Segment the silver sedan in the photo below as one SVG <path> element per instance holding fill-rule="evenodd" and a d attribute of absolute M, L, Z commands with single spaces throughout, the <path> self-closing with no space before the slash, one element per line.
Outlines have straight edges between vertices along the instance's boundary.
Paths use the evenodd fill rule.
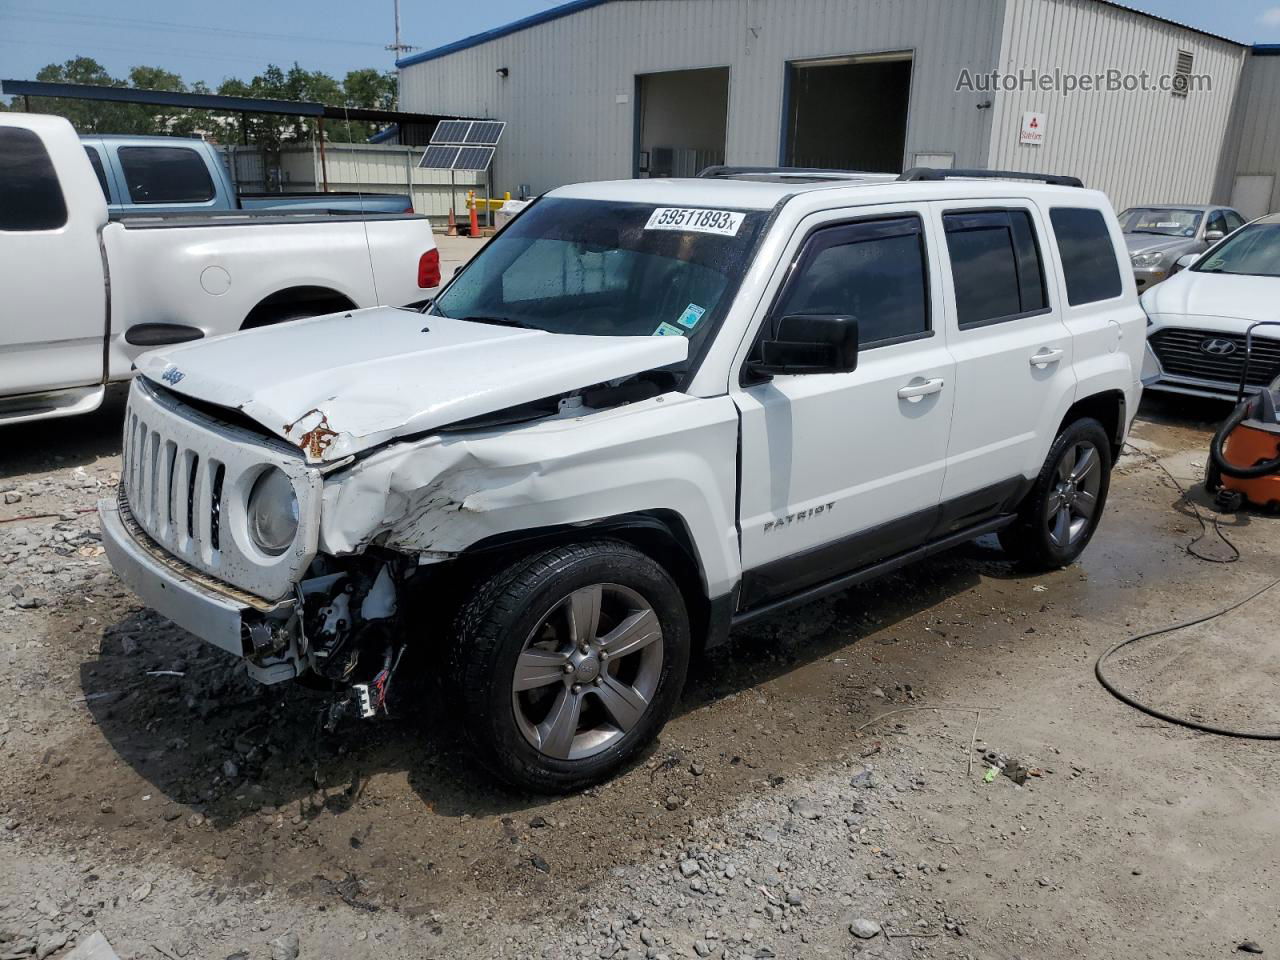
<path fill-rule="evenodd" d="M 1119 216 L 1140 293 L 1171 275 L 1178 260 L 1188 254 L 1199 254 L 1243 225 L 1244 219 L 1234 209 L 1212 205 L 1145 205 L 1126 209 Z"/>

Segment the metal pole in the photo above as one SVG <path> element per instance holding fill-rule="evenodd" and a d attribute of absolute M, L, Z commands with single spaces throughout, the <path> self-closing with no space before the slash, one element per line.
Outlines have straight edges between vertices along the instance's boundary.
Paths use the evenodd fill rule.
<path fill-rule="evenodd" d="M 317 118 L 319 141 L 319 151 L 323 185 L 323 192 L 327 193 L 328 189 L 327 167 L 325 151 L 324 130 L 324 118 L 321 116 Z"/>

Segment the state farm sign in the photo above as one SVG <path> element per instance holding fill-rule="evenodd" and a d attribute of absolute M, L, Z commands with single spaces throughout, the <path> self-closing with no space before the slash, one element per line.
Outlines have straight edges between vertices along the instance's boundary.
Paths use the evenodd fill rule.
<path fill-rule="evenodd" d="M 1044 137 L 1046 123 L 1046 118 L 1044 113 L 1027 112 L 1023 114 L 1019 138 L 1019 144 L 1043 145 Z"/>

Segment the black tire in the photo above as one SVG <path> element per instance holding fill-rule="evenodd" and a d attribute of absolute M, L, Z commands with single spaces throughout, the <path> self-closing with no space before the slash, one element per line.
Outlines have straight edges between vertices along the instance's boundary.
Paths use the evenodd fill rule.
<path fill-rule="evenodd" d="M 448 656 L 446 687 L 457 718 L 479 761 L 500 779 L 517 788 L 548 793 L 576 791 L 610 777 L 654 739 L 673 711 L 685 683 L 691 648 L 689 620 L 681 592 L 661 565 L 629 544 L 609 539 L 553 547 L 518 559 L 477 583 L 458 611 Z M 661 661 L 653 670 L 656 686 L 640 719 L 600 752 L 577 759 L 557 759 L 539 750 L 521 729 L 513 686 L 517 664 L 534 632 L 542 629 L 572 593 L 602 584 L 633 592 L 651 608 L 660 628 Z"/>
<path fill-rule="evenodd" d="M 1017 520 L 999 533 L 999 540 L 1006 553 L 1026 569 L 1044 571 L 1066 567 L 1077 560 L 1092 538 L 1104 512 L 1112 467 L 1111 443 L 1103 426 L 1094 418 L 1082 418 L 1066 426 L 1057 437 L 1037 478 L 1019 508 Z M 1098 456 L 1098 483 L 1091 514 L 1078 534 L 1072 534 L 1067 543 L 1055 542 L 1049 520 L 1051 501 L 1057 494 L 1060 480 L 1059 470 L 1066 456 L 1082 444 L 1091 444 Z"/>

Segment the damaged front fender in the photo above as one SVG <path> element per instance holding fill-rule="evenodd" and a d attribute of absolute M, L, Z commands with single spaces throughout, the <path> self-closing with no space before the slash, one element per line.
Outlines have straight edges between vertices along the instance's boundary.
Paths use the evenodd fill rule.
<path fill-rule="evenodd" d="M 320 548 L 331 555 L 358 553 L 372 546 L 418 555 L 456 554 L 489 537 L 556 526 L 582 524 L 630 513 L 669 509 L 683 518 L 695 547 L 709 596 L 728 591 L 739 574 L 734 492 L 736 477 L 737 415 L 730 399 L 668 394 L 622 407 L 495 430 L 433 436 L 420 441 L 393 445 L 325 479 Z"/>

